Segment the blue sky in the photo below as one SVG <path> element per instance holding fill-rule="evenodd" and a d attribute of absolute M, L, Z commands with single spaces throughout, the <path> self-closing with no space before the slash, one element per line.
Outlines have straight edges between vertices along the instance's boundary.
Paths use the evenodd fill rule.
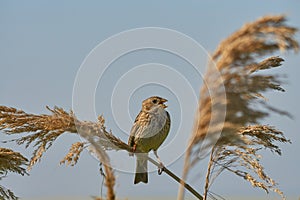
<path fill-rule="evenodd" d="M 193 1 L 183 3 L 179 1 L 153 1 L 149 2 L 135 1 L 110 2 L 90 1 L 8 1 L 0 0 L 0 67 L 1 71 L 0 88 L 0 104 L 20 108 L 32 113 L 45 113 L 45 105 L 62 107 L 68 110 L 72 108 L 73 87 L 77 73 L 85 58 L 99 43 L 112 36 L 126 30 L 145 27 L 161 27 L 175 30 L 185 34 L 197 41 L 209 52 L 213 52 L 219 42 L 244 24 L 267 14 L 287 14 L 288 24 L 300 27 L 299 1 L 227 1 L 223 3 L 215 1 Z M 192 119 L 192 115 L 187 116 L 185 109 L 176 98 L 174 91 L 154 84 L 146 85 L 134 91 L 130 100 L 123 104 L 128 106 L 129 117 L 120 119 L 124 122 L 120 128 L 114 120 L 110 105 L 111 90 L 123 74 L 136 66 L 148 63 L 161 63 L 171 66 L 189 79 L 193 90 L 198 91 L 201 85 L 201 81 L 188 64 L 177 57 L 168 53 L 154 50 L 144 50 L 131 53 L 115 61 L 97 86 L 95 98 L 95 106 L 96 114 L 104 114 L 107 121 L 107 127 L 123 139 L 127 140 L 126 132 L 130 130 L 133 119 L 140 109 L 140 101 L 153 94 L 159 94 L 169 99 L 169 110 L 174 121 L 167 143 L 178 134 L 179 126 L 190 128 L 183 122 Z M 56 196 L 79 196 L 98 195 L 102 180 L 99 174 L 97 161 L 85 151 L 77 166 L 73 167 L 59 166 L 59 162 L 67 152 L 71 144 L 79 139 L 77 135 L 63 135 L 45 155 L 41 162 L 35 166 L 28 177 L 21 177 L 12 174 L 3 180 L 3 185 L 13 189 L 17 195 L 25 197 Z M 293 120 L 277 115 L 273 115 L 262 123 L 274 125 L 285 132 L 294 143 L 282 146 L 283 155 L 278 157 L 270 153 L 265 153 L 263 159 L 268 174 L 280 183 L 280 188 L 289 196 L 299 196 L 299 186 L 300 174 L 298 170 L 300 162 L 298 152 L 300 152 L 299 119 L 300 115 L 298 102 L 299 98 L 299 56 L 292 53 L 286 53 L 281 56 L 286 60 L 283 66 L 273 72 L 287 75 L 286 93 L 268 94 L 270 104 L 291 112 L 294 116 Z M 150 181 L 148 185 L 133 185 L 133 174 L 117 171 L 117 195 L 121 197 L 136 196 L 176 196 L 178 185 L 166 175 L 159 176 L 155 173 L 150 173 Z M 229 174 L 223 174 L 215 183 L 213 191 L 222 195 L 264 195 L 264 193 L 252 188 L 248 183 Z M 112 154 L 116 160 L 121 159 L 117 165 L 127 165 L 133 169 L 134 159 Z M 200 179 L 204 176 L 200 168 L 198 177 L 190 177 L 189 182 L 197 188 L 202 188 Z M 168 166 L 175 172 L 180 175 L 182 171 L 182 158 Z M 8 146 L 24 153 L 29 157 L 32 149 L 25 150 L 10 143 Z M 167 154 L 162 153 L 162 159 L 168 161 Z M 193 102 L 187 109 L 193 109 Z M 8 138 L 1 135 L 0 140 Z M 106 51 L 114 51 L 113 47 Z M 141 74 L 140 80 L 144 80 Z"/>

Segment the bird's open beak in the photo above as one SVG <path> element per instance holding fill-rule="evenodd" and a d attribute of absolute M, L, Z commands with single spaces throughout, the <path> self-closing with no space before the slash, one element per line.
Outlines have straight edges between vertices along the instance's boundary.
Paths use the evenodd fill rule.
<path fill-rule="evenodd" d="M 161 99 L 161 104 L 163 108 L 167 108 L 168 106 L 164 104 L 164 103 L 168 101 L 167 99 Z"/>

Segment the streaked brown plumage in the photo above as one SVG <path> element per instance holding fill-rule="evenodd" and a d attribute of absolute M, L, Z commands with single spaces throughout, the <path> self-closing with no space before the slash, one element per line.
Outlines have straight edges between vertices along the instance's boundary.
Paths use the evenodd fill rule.
<path fill-rule="evenodd" d="M 158 159 L 157 150 L 165 140 L 169 132 L 170 126 L 170 115 L 165 109 L 167 106 L 164 104 L 167 100 L 157 96 L 153 96 L 143 101 L 142 108 L 140 112 L 137 116 L 135 120 L 134 124 L 132 128 L 128 143 L 133 149 L 133 151 L 144 152 L 142 153 L 136 153 L 137 161 L 135 178 L 134 183 L 136 184 L 140 182 L 148 183 L 147 160 L 147 156 L 149 151 L 153 150 Z"/>

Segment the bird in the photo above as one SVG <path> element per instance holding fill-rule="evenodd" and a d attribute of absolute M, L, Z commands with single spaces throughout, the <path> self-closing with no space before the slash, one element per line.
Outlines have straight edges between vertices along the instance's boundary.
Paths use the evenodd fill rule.
<path fill-rule="evenodd" d="M 169 113 L 164 109 L 168 106 L 164 104 L 168 100 L 157 96 L 153 96 L 146 99 L 142 102 L 142 106 L 141 110 L 137 116 L 132 127 L 128 141 L 128 145 L 132 148 L 132 152 L 139 152 L 134 154 L 137 156 L 136 163 L 136 170 L 135 175 L 134 184 L 141 182 L 148 183 L 148 179 L 147 162 L 148 154 L 152 149 L 161 166 L 164 167 L 157 153 L 158 149 L 165 140 L 169 132 L 171 122 Z"/>

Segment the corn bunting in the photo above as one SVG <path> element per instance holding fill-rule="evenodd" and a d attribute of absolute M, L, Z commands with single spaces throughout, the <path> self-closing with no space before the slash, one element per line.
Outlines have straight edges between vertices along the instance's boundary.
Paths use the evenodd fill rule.
<path fill-rule="evenodd" d="M 136 154 L 137 158 L 136 171 L 135 175 L 134 184 L 141 182 L 148 183 L 147 160 L 148 152 L 153 151 L 162 167 L 163 166 L 157 154 L 157 150 L 165 140 L 169 132 L 170 126 L 170 115 L 165 109 L 167 106 L 163 103 L 167 102 L 167 100 L 157 96 L 153 96 L 143 101 L 142 108 L 140 112 L 137 116 L 133 125 L 128 142 L 129 146 L 132 147 L 133 152 L 143 152 Z"/>

